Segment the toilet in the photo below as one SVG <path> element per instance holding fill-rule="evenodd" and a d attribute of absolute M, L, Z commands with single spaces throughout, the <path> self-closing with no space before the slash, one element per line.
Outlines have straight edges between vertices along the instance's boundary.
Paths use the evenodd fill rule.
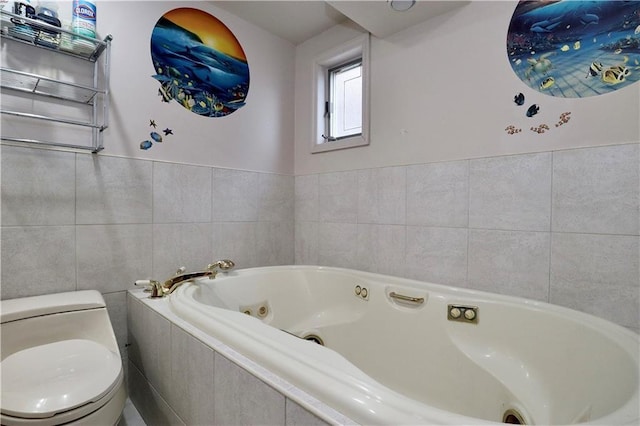
<path fill-rule="evenodd" d="M 81 425 L 117 425 L 124 408 L 126 393 L 121 357 L 103 297 L 96 290 L 89 290 L 21 298 L 0 301 L 1 362 L 0 407 L 2 425 L 45 426 L 66 424 Z"/>

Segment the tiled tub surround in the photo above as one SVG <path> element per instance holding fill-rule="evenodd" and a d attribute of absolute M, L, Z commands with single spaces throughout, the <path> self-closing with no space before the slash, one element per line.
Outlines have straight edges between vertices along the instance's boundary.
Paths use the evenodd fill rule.
<path fill-rule="evenodd" d="M 150 277 L 162 279 L 172 274 L 177 265 L 199 270 L 214 257 L 229 257 L 241 267 L 284 264 L 294 263 L 339 266 L 543 300 L 591 313 L 639 331 L 639 186 L 640 151 L 638 143 L 544 153 L 297 176 L 289 176 L 36 149 L 1 146 L 2 202 L 2 299 L 94 287 L 104 295 L 122 352 L 127 338 L 127 291 L 135 279 Z M 131 368 L 133 383 L 144 383 L 139 374 L 152 378 L 168 360 L 152 354 L 143 371 Z M 131 391 L 145 394 L 146 401 L 159 401 L 164 381 L 155 388 Z M 183 335 L 172 327 L 157 329 L 150 320 L 143 321 L 147 332 Z M 286 403 L 287 409 L 297 413 L 298 405 Z"/>
<path fill-rule="evenodd" d="M 150 299 L 140 290 L 131 290 L 127 296 L 129 337 L 129 387 L 130 397 L 148 425 L 154 425 L 258 425 L 300 425 L 355 424 L 347 418 L 271 373 L 252 361 L 173 314 L 168 306 L 167 299 Z"/>
<path fill-rule="evenodd" d="M 438 283 L 530 298 L 569 307 L 599 316 L 640 332 L 640 212 L 640 145 L 635 143 L 542 153 L 295 176 L 295 264 L 314 264 L 344 267 Z"/>
<path fill-rule="evenodd" d="M 126 341 L 126 290 L 132 288 L 134 280 L 149 277 L 162 280 L 172 275 L 179 266 L 198 271 L 217 258 L 232 258 L 240 268 L 293 263 L 293 177 L 273 174 L 168 163 L 77 153 L 17 147 L 1 145 L 2 220 L 1 299 L 85 289 L 96 289 L 103 293 L 123 355 Z"/>

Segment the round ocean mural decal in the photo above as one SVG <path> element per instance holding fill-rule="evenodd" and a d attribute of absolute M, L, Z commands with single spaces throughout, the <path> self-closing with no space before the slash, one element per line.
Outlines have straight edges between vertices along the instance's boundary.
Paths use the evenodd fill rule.
<path fill-rule="evenodd" d="M 165 13 L 154 27 L 151 38 L 151 55 L 156 74 L 152 76 L 160 83 L 159 94 L 163 102 L 175 101 L 185 108 L 196 114 L 208 117 L 220 117 L 228 115 L 245 105 L 245 101 L 249 87 L 249 69 L 245 54 L 239 42 L 233 34 L 221 21 L 209 14 L 200 10 L 191 8 L 178 8 Z"/>
<path fill-rule="evenodd" d="M 510 23 L 507 38 L 507 51 L 511 66 L 519 78 L 532 89 L 551 96 L 571 98 L 589 97 L 608 93 L 631 85 L 640 81 L 640 1 L 575 1 L 571 0 L 549 1 L 520 1 L 517 5 Z"/>

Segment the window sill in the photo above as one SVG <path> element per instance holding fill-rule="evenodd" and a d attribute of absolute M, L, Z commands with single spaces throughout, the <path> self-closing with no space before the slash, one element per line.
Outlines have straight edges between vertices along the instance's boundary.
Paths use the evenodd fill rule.
<path fill-rule="evenodd" d="M 324 142 L 315 144 L 311 151 L 312 154 L 325 152 L 344 149 L 368 145 L 369 143 L 368 139 L 362 135 L 357 135 L 355 136 L 349 137 L 341 139 L 334 141 L 324 141 Z"/>

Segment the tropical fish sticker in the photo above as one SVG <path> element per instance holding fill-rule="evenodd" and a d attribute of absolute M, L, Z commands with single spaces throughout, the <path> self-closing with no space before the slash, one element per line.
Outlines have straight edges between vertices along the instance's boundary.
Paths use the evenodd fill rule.
<path fill-rule="evenodd" d="M 601 62 L 592 62 L 590 66 L 586 77 L 590 76 L 594 77 L 600 74 L 602 70 L 603 66 Z"/>
<path fill-rule="evenodd" d="M 549 89 L 551 87 L 555 84 L 555 79 L 552 77 L 546 77 L 540 84 L 540 89 L 543 90 Z"/>
<path fill-rule="evenodd" d="M 532 117 L 538 113 L 540 109 L 539 105 L 535 104 L 533 104 L 527 109 L 526 114 L 527 117 Z"/>
<path fill-rule="evenodd" d="M 506 48 L 510 66 L 519 79 L 530 88 L 546 95 L 571 98 L 595 96 L 626 88 L 640 82 L 640 68 L 631 65 L 640 62 L 640 0 L 624 1 L 595 0 L 589 1 L 555 0 L 523 0 L 518 2 L 512 15 L 507 34 Z M 626 57 L 625 62 L 621 64 L 620 57 Z"/>
<path fill-rule="evenodd" d="M 523 105 L 525 101 L 525 96 L 522 94 L 524 93 L 518 93 L 514 98 L 514 102 L 519 106 Z"/>

